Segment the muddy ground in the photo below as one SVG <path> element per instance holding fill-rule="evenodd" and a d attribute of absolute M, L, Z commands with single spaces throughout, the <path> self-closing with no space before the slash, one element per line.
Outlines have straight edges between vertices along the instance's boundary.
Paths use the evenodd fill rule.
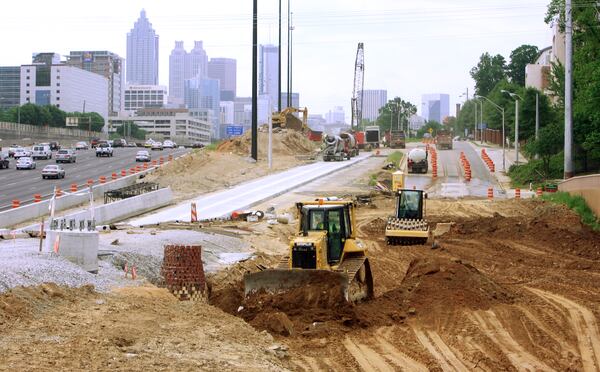
<path fill-rule="evenodd" d="M 276 299 L 266 297 L 244 301 L 241 283 L 244 273 L 277 264 L 278 256 L 268 252 L 212 275 L 212 304 L 177 302 L 165 290 L 152 287 L 121 289 L 109 294 L 98 294 L 92 288 L 68 289 L 52 285 L 14 290 L 0 297 L 0 370 L 107 369 L 218 370 L 505 370 L 598 370 L 600 366 L 600 338 L 598 324 L 600 296 L 600 236 L 580 224 L 576 215 L 562 207 L 538 201 L 430 200 L 427 207 L 433 224 L 452 222 L 449 232 L 436 238 L 437 246 L 387 247 L 383 238 L 383 221 L 392 205 L 391 198 L 377 197 L 372 205 L 357 209 L 359 236 L 368 245 L 375 286 L 375 300 L 354 305 L 329 299 L 328 293 L 311 289 L 305 291 L 318 295 L 310 302 L 300 300 L 307 292 Z M 265 234 L 261 244 L 284 248 L 278 233 Z M 261 223 L 245 226 L 248 230 L 267 231 Z"/>

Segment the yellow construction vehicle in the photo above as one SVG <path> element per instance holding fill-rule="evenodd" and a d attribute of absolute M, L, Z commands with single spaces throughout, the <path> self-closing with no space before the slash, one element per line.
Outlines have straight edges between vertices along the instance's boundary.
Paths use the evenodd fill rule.
<path fill-rule="evenodd" d="M 388 217 L 385 234 L 388 245 L 402 245 L 425 244 L 429 237 L 429 226 L 427 220 L 424 219 L 424 214 L 426 195 L 423 190 L 418 190 L 400 189 L 396 191 L 396 198 L 395 215 Z"/>
<path fill-rule="evenodd" d="M 303 131 L 308 128 L 307 124 L 308 112 L 307 108 L 301 109 L 292 107 L 288 107 L 279 112 L 272 112 L 272 124 L 273 128 L 286 128 L 293 129 L 299 131 Z M 303 116 L 301 120 L 292 114 L 298 112 L 302 112 Z"/>
<path fill-rule="evenodd" d="M 244 277 L 245 292 L 246 296 L 263 290 L 269 293 L 280 293 L 291 289 L 315 284 L 316 281 L 324 286 L 339 285 L 341 295 L 346 301 L 355 302 L 373 298 L 373 281 L 366 247 L 356 237 L 356 232 L 353 202 L 328 198 L 296 204 L 299 227 L 297 234 L 290 240 L 289 255 L 282 260 L 277 268 L 264 270 L 256 273 L 248 274 Z"/>

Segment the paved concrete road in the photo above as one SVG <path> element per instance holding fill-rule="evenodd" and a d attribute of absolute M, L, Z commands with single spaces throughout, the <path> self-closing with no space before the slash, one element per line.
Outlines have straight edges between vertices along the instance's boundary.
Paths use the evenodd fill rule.
<path fill-rule="evenodd" d="M 190 214 L 191 202 L 196 202 L 199 219 L 217 218 L 230 215 L 234 211 L 244 209 L 268 199 L 294 189 L 311 181 L 322 177 L 366 159 L 373 153 L 361 153 L 358 157 L 348 160 L 332 162 L 319 162 L 294 168 L 275 174 L 244 183 L 229 189 L 202 196 L 193 200 L 184 202 L 176 206 L 130 221 L 132 225 L 139 226 L 171 221 L 190 221 Z"/>
<path fill-rule="evenodd" d="M 108 181 L 113 172 L 120 174 L 122 169 L 128 169 L 140 163 L 135 163 L 135 153 L 142 148 L 114 148 L 113 157 L 96 157 L 94 149 L 77 151 L 77 163 L 66 163 L 62 164 L 66 174 L 65 178 L 60 180 L 50 179 L 42 179 L 41 172 L 45 165 L 56 164 L 55 159 L 56 151 L 51 160 L 36 160 L 37 168 L 33 170 L 15 170 L 16 161 L 10 158 L 10 169 L 0 169 L 0 210 L 10 209 L 12 199 L 19 199 L 22 204 L 31 202 L 34 194 L 41 194 L 45 199 L 51 196 L 55 185 L 68 192 L 71 183 L 77 183 L 80 188 L 85 185 L 88 179 L 92 179 L 97 183 L 100 176 L 106 176 Z M 154 161 L 162 156 L 166 159 L 170 153 L 176 157 L 190 151 L 189 149 L 166 149 L 162 151 L 150 151 Z"/>
<path fill-rule="evenodd" d="M 454 141 L 452 150 L 438 150 L 438 178 L 434 181 L 431 176 L 431 162 L 427 174 L 410 174 L 406 176 L 405 183 L 407 188 L 411 188 L 414 186 L 418 189 L 424 189 L 433 196 L 450 197 L 476 196 L 481 197 L 486 197 L 488 187 L 493 187 L 498 190 L 498 184 L 496 179 L 490 172 L 478 153 L 467 142 Z M 466 182 L 463 175 L 463 171 L 460 162 L 460 153 L 463 152 L 471 164 L 472 178 L 470 182 Z M 424 143 L 408 143 L 406 153 L 411 149 L 417 147 L 424 147 Z"/>

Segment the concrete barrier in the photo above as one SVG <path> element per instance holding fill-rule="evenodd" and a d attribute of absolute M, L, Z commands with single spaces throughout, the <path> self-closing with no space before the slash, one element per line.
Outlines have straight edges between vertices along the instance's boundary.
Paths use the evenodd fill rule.
<path fill-rule="evenodd" d="M 94 207 L 94 218 L 97 225 L 110 224 L 160 208 L 170 204 L 173 199 L 173 194 L 171 189 L 169 187 L 110 203 Z M 67 220 L 74 219 L 75 221 L 86 220 L 91 218 L 89 210 L 86 210 L 60 217 Z"/>
<path fill-rule="evenodd" d="M 573 195 L 579 195 L 583 197 L 588 205 L 597 217 L 600 217 L 600 174 L 594 174 L 596 175 L 591 175 L 575 177 L 565 180 L 559 183 L 558 188 L 559 191 L 567 192 Z"/>

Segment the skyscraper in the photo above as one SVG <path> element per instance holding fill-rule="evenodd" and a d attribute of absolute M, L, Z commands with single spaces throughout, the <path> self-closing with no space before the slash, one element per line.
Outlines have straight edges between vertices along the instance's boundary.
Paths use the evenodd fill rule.
<path fill-rule="evenodd" d="M 234 101 L 236 96 L 236 60 L 228 58 L 211 58 L 208 64 L 208 78 L 217 79 L 220 81 L 221 97 L 221 101 Z"/>
<path fill-rule="evenodd" d="M 127 35 L 127 65 L 126 72 L 127 82 L 131 84 L 148 85 L 158 85 L 158 72 L 159 38 L 146 16 L 145 9 L 140 12 L 140 18 L 136 21 L 133 28 Z"/>
<path fill-rule="evenodd" d="M 107 78 L 109 83 L 108 100 L 108 111 L 109 115 L 117 115 L 123 108 L 123 92 L 125 87 L 123 66 L 124 62 L 123 58 L 114 53 L 107 51 L 71 51 L 67 57 L 66 64 L 98 74 Z"/>
<path fill-rule="evenodd" d="M 362 97 L 362 118 L 367 119 L 371 121 L 375 121 L 379 115 L 379 109 L 384 106 L 387 102 L 387 90 L 364 90 L 363 92 L 359 91 L 358 97 Z"/>
<path fill-rule="evenodd" d="M 197 109 L 210 110 L 211 123 L 212 127 L 212 131 L 215 138 L 219 138 L 220 101 L 220 84 L 219 80 L 202 77 L 198 76 L 184 81 L 184 86 L 185 104 L 188 109 L 192 110 Z"/>
<path fill-rule="evenodd" d="M 195 41 L 195 47 L 188 53 L 184 48 L 183 41 L 175 41 L 175 47 L 171 53 L 169 60 L 169 101 L 174 104 L 181 105 L 185 102 L 185 95 L 184 90 L 185 80 L 198 77 L 203 78 L 207 77 L 208 63 L 208 58 L 206 53 L 203 48 L 203 41 Z"/>
<path fill-rule="evenodd" d="M 279 89 L 278 85 L 279 47 L 272 45 L 260 45 L 259 58 L 259 95 L 269 95 L 270 101 L 271 112 L 276 110 L 278 103 Z"/>
<path fill-rule="evenodd" d="M 421 116 L 425 118 L 428 121 L 436 121 L 443 124 L 443 120 L 449 115 L 449 94 L 427 94 L 422 96 L 422 105 Z"/>

